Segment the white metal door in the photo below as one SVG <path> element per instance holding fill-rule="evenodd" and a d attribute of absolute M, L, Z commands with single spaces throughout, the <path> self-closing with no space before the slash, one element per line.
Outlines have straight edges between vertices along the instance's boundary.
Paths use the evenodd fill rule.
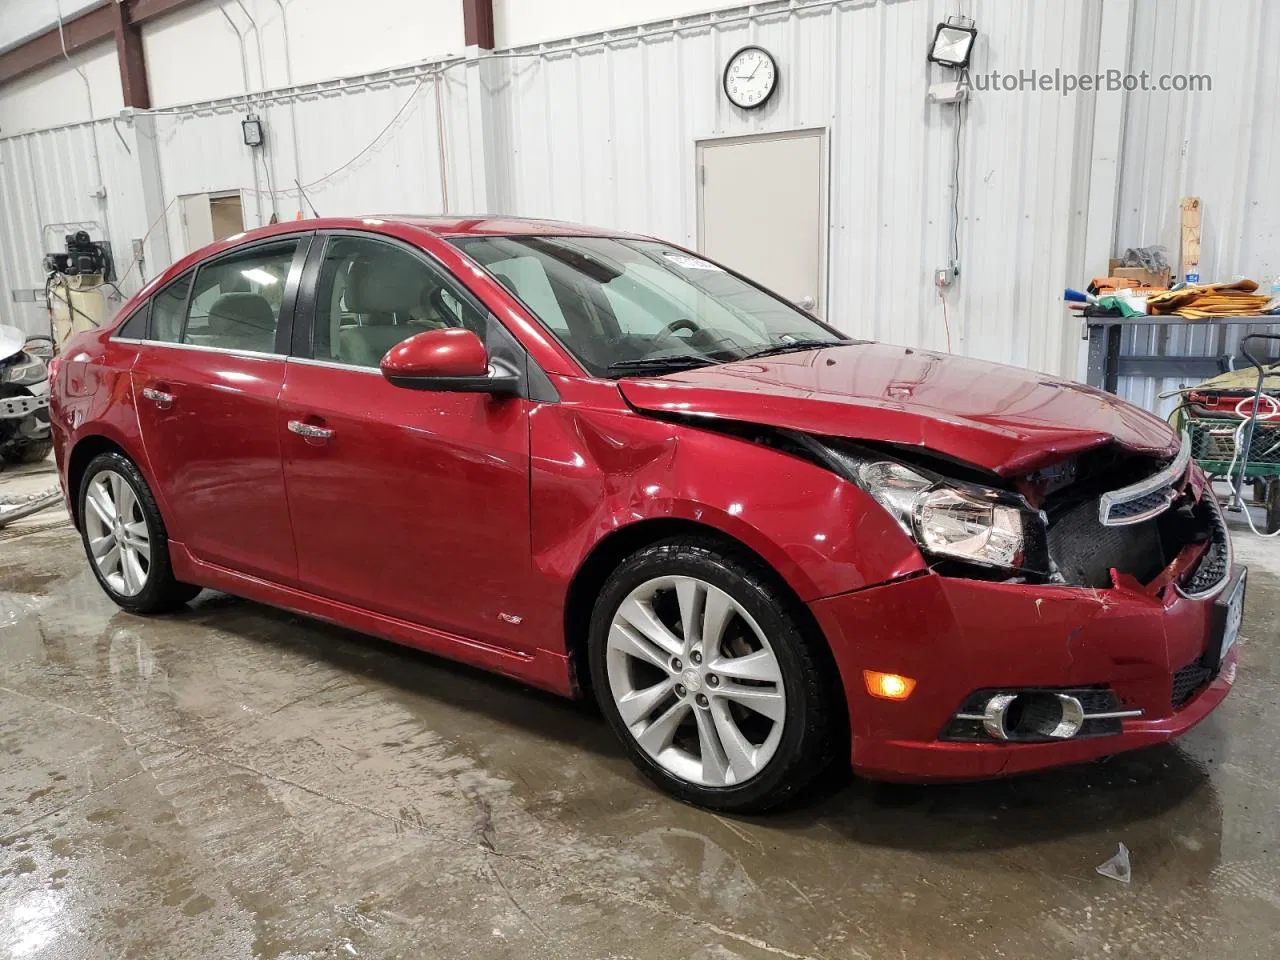
<path fill-rule="evenodd" d="M 180 205 L 186 249 L 188 253 L 214 242 L 214 232 L 209 193 L 189 195 L 180 197 Z"/>
<path fill-rule="evenodd" d="M 699 251 L 820 315 L 826 311 L 827 183 L 825 137 L 820 129 L 698 142 L 697 146 Z"/>

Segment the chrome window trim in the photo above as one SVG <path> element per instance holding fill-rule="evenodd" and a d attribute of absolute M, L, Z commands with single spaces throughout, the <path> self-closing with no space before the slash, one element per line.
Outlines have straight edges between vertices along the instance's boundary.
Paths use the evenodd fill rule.
<path fill-rule="evenodd" d="M 1113 507 L 1145 497 L 1175 483 L 1185 475 L 1191 459 L 1191 443 L 1189 434 L 1183 432 L 1180 450 L 1169 466 L 1145 479 L 1129 486 L 1102 494 L 1099 501 L 1099 522 L 1104 526 L 1124 526 L 1143 522 L 1166 511 L 1176 497 L 1172 491 L 1163 504 L 1154 509 L 1135 516 L 1112 520 L 1110 514 Z"/>
<path fill-rule="evenodd" d="M 130 338 L 112 337 L 113 342 L 124 343 L 128 344 L 212 353 L 250 358 L 287 360 L 292 358 L 285 354 L 272 352 L 266 352 L 220 347 L 210 345 L 177 343 L 168 341 L 148 340 Z"/>
<path fill-rule="evenodd" d="M 329 368 L 347 371 L 354 371 L 382 376 L 380 368 L 353 364 L 349 364 L 336 361 L 294 356 L 290 356 L 286 358 L 289 363 L 295 363 L 325 368 Z"/>

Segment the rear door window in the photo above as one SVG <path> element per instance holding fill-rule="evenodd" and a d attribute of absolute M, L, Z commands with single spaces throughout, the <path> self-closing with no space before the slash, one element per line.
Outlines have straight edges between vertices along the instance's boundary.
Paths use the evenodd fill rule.
<path fill-rule="evenodd" d="M 297 238 L 255 246 L 247 250 L 221 258 L 197 269 L 180 343 L 263 353 L 276 353 L 276 332 L 284 300 L 286 281 L 299 244 Z"/>

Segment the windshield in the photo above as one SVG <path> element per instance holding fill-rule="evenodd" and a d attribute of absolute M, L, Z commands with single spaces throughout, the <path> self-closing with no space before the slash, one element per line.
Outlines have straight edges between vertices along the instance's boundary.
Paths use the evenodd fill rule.
<path fill-rule="evenodd" d="M 593 375 L 607 377 L 704 365 L 845 342 L 845 338 L 789 304 L 697 256 L 659 242 L 592 237 L 462 237 L 451 241 L 517 297 Z"/>

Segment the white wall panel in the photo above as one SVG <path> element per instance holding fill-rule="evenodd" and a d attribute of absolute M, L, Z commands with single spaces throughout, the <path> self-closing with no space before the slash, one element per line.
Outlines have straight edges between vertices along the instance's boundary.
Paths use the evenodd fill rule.
<path fill-rule="evenodd" d="M 0 87 L 0 135 L 105 117 L 118 113 L 122 109 L 123 99 L 116 51 L 113 41 L 106 41 L 71 56 L 70 62 L 55 62 Z"/>
<path fill-rule="evenodd" d="M 293 0 L 287 4 L 289 41 L 292 57 L 293 83 L 309 83 L 341 76 L 351 76 L 463 53 L 464 41 L 461 0 L 378 0 L 373 4 L 356 5 L 349 0 Z M 268 16 L 264 28 L 268 45 L 273 41 L 272 25 L 279 26 L 278 18 Z M 267 12 L 275 9 L 274 0 L 257 0 L 257 6 Z M 277 86 L 286 82 L 283 77 L 272 78 L 269 65 L 269 80 Z"/>
<path fill-rule="evenodd" d="M 1263 0 L 1137 0 L 1131 72 L 1146 70 L 1153 74 L 1209 74 L 1213 90 L 1196 93 L 1151 92 L 1129 94 L 1117 238 L 1119 247 L 1158 244 L 1167 246 L 1177 267 L 1181 197 L 1202 197 L 1202 277 L 1205 281 L 1245 275 L 1268 282 L 1280 273 L 1280 127 L 1280 59 L 1275 54 L 1276 38 L 1280 36 L 1280 4 Z"/>
<path fill-rule="evenodd" d="M 946 346 L 942 306 L 931 277 L 948 259 L 955 108 L 926 104 L 927 71 L 923 61 L 936 24 L 954 5 L 929 2 L 867 2 L 791 8 L 760 4 L 753 18 L 733 20 L 734 11 L 682 29 L 603 45 L 567 45 L 542 59 L 509 60 L 510 83 L 500 91 L 509 125 L 508 164 L 513 211 L 658 234 L 693 246 L 696 241 L 694 143 L 703 138 L 813 127 L 828 128 L 831 142 L 830 320 L 851 333 L 926 347 Z M 952 343 L 956 352 L 1048 370 L 1075 373 L 1077 329 L 1065 317 L 1060 292 L 1081 268 L 1067 264 L 1071 233 L 1081 226 L 1071 182 L 1078 155 L 1072 148 L 1081 98 L 1047 93 L 976 93 L 965 109 L 961 156 L 961 280 L 948 293 Z M 982 69 L 1079 70 L 1086 66 L 1081 42 L 1089 3 L 1013 5 L 989 2 L 971 5 L 981 31 L 975 64 Z M 735 49 L 751 41 L 773 51 L 781 68 L 780 90 L 765 108 L 747 114 L 728 105 L 718 86 L 724 63 Z"/>
<path fill-rule="evenodd" d="M 143 25 L 141 32 L 152 104 L 156 108 L 197 101 L 212 100 L 262 88 L 257 39 L 234 4 L 227 4 L 238 15 L 231 22 L 216 4 L 200 4 L 162 17 Z"/>
<path fill-rule="evenodd" d="M 188 194 L 232 190 L 243 190 L 246 225 L 266 224 L 274 212 L 281 220 L 312 215 L 312 205 L 324 217 L 384 212 L 470 211 L 478 208 L 461 67 L 442 73 L 438 83 L 430 70 L 406 71 L 379 81 L 331 85 L 300 91 L 297 95 L 157 115 L 157 134 L 165 200 Z M 240 122 L 249 109 L 264 120 L 267 146 L 258 151 L 243 145 Z M 184 251 L 179 205 L 172 202 L 168 214 L 177 255 Z M 442 155 L 440 130 L 444 132 L 445 149 Z"/>
<path fill-rule="evenodd" d="M 1280 272 L 1280 176 L 1280 60 L 1275 57 L 1275 38 L 1280 35 L 1280 5 L 1266 0 L 1136 0 L 1130 72 L 1148 71 L 1151 75 L 1208 74 L 1213 89 L 1195 93 L 1135 92 L 1126 95 L 1126 119 L 1116 243 L 1118 251 L 1131 246 L 1164 245 L 1176 270 L 1180 259 L 1180 199 L 1198 195 L 1202 201 L 1202 281 L 1248 276 L 1268 288 Z M 1128 334 L 1125 352 L 1214 356 L 1236 353 L 1241 329 L 1218 335 L 1176 319 L 1167 328 Z M 1120 395 L 1153 409 L 1170 410 L 1174 401 L 1157 402 L 1157 393 L 1179 387 L 1179 381 L 1121 378 Z"/>
<path fill-rule="evenodd" d="M 581 35 L 663 19 L 681 17 L 714 9 L 740 5 L 722 0 L 493 0 L 496 42 L 501 47 L 512 47 Z"/>
<path fill-rule="evenodd" d="M 204 2 L 145 24 L 142 31 L 154 107 L 215 100 L 234 95 L 368 73 L 463 52 L 463 26 L 460 0 L 380 0 L 376 4 L 354 5 L 348 0 L 246 0 L 241 4 Z"/>

